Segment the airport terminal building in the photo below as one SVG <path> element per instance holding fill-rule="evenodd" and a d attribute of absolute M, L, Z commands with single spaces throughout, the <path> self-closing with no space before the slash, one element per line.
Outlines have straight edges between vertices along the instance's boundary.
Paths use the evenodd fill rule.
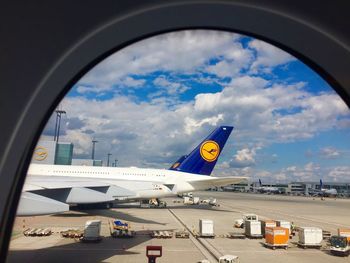
<path fill-rule="evenodd" d="M 103 164 L 102 160 L 82 159 L 73 159 L 74 144 L 70 142 L 61 142 L 53 141 L 39 140 L 33 153 L 32 159 L 31 163 L 43 164 L 66 165 L 75 165 L 98 166 L 102 166 Z"/>
<path fill-rule="evenodd" d="M 263 187 L 274 187 L 278 188 L 281 193 L 295 195 L 309 195 L 309 190 L 312 189 L 320 190 L 320 182 L 292 182 L 284 184 L 262 184 Z M 333 188 L 337 190 L 338 194 L 346 196 L 350 196 L 350 183 L 328 182 L 323 182 L 322 188 L 327 189 L 333 189 Z M 258 182 L 252 183 L 243 183 L 231 185 L 232 186 L 223 189 L 226 191 L 249 192 L 254 192 L 254 190 L 260 186 Z"/>

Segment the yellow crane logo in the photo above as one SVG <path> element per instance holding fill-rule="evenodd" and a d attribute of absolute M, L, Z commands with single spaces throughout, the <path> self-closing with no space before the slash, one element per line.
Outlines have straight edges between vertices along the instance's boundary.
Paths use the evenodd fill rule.
<path fill-rule="evenodd" d="M 209 162 L 211 162 L 215 161 L 218 157 L 220 152 L 220 148 L 218 144 L 214 141 L 209 140 L 204 142 L 203 142 L 200 148 L 200 154 L 203 159 Z"/>
<path fill-rule="evenodd" d="M 48 155 L 48 152 L 46 148 L 39 146 L 40 147 L 36 147 L 36 149 L 34 151 L 34 159 L 38 161 L 42 161 L 46 159 Z"/>

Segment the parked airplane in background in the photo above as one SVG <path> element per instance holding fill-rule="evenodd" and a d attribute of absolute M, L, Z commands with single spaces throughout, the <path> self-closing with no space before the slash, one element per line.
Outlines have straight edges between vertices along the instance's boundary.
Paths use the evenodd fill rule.
<path fill-rule="evenodd" d="M 187 156 L 183 156 L 168 169 L 151 169 L 107 167 L 52 165 L 31 164 L 28 171 L 26 180 L 17 212 L 18 215 L 33 215 L 57 213 L 69 210 L 69 204 L 106 203 L 117 201 L 127 201 L 172 196 L 183 193 L 206 189 L 212 187 L 219 187 L 243 181 L 247 177 L 214 177 L 210 175 L 225 144 L 234 127 L 222 126 L 217 128 L 206 138 Z"/>
<path fill-rule="evenodd" d="M 253 190 L 263 193 L 281 193 L 281 191 L 276 187 L 271 187 L 263 186 L 260 178 L 259 180 L 259 187 L 253 187 Z"/>
<path fill-rule="evenodd" d="M 328 188 L 323 188 L 323 183 L 321 178 L 320 181 L 320 188 L 318 189 L 309 189 L 309 193 L 310 195 L 326 197 L 330 197 L 337 196 L 338 193 L 336 189 L 334 188 L 326 189 Z"/>

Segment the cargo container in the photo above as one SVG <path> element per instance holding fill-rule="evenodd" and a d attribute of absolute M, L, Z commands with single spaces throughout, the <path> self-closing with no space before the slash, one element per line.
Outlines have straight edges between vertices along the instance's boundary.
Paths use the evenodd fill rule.
<path fill-rule="evenodd" d="M 192 197 L 185 196 L 183 199 L 184 201 L 183 200 L 184 204 L 193 204 L 193 202 Z"/>
<path fill-rule="evenodd" d="M 344 237 L 346 237 L 348 242 L 350 242 L 350 229 L 340 228 L 338 230 L 338 235 Z"/>
<path fill-rule="evenodd" d="M 198 197 L 193 197 L 193 204 L 197 205 L 198 204 L 200 203 L 200 198 Z"/>
<path fill-rule="evenodd" d="M 214 237 L 214 225 L 212 220 L 206 219 L 200 219 L 199 222 L 199 228 L 200 236 L 205 237 Z"/>
<path fill-rule="evenodd" d="M 323 239 L 323 236 L 322 229 L 314 227 L 300 227 L 298 232 L 299 238 L 298 245 L 304 248 L 309 247 L 316 247 L 320 248 L 321 247 L 321 243 Z"/>
<path fill-rule="evenodd" d="M 291 230 L 291 223 L 289 221 L 281 220 L 276 220 L 276 225 L 279 227 L 288 228 L 289 232 L 290 237 L 292 235 Z"/>
<path fill-rule="evenodd" d="M 85 225 L 84 232 L 83 241 L 97 241 L 101 240 L 100 232 L 101 230 L 101 220 L 88 220 Z"/>
<path fill-rule="evenodd" d="M 260 238 L 262 237 L 261 230 L 261 222 L 259 221 L 251 221 L 247 220 L 244 222 L 245 230 L 245 234 L 247 237 L 254 238 Z"/>
<path fill-rule="evenodd" d="M 266 227 L 265 230 L 265 245 L 270 247 L 274 249 L 277 247 L 282 247 L 286 249 L 288 248 L 289 235 L 289 231 L 288 228 L 278 227 Z"/>
<path fill-rule="evenodd" d="M 276 221 L 272 220 L 260 220 L 261 224 L 261 232 L 264 237 L 265 233 L 265 228 L 268 227 L 273 228 L 271 227 L 276 227 Z"/>

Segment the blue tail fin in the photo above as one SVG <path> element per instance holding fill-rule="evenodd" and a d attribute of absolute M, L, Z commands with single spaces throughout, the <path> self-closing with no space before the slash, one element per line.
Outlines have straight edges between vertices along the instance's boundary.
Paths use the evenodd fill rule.
<path fill-rule="evenodd" d="M 320 189 L 322 189 L 323 185 L 322 179 L 320 179 Z"/>
<path fill-rule="evenodd" d="M 205 175 L 210 175 L 225 144 L 232 131 L 233 127 L 229 126 L 221 126 L 217 128 L 207 137 L 187 156 L 183 156 L 176 162 L 172 166 L 169 170 L 174 170 L 191 173 Z"/>
<path fill-rule="evenodd" d="M 181 156 L 174 164 L 173 163 L 169 169 L 171 170 L 175 170 L 178 166 L 179 167 L 180 164 L 186 159 L 187 155 L 183 155 L 185 156 Z"/>
<path fill-rule="evenodd" d="M 259 186 L 262 187 L 262 183 L 260 179 L 259 180 Z"/>

